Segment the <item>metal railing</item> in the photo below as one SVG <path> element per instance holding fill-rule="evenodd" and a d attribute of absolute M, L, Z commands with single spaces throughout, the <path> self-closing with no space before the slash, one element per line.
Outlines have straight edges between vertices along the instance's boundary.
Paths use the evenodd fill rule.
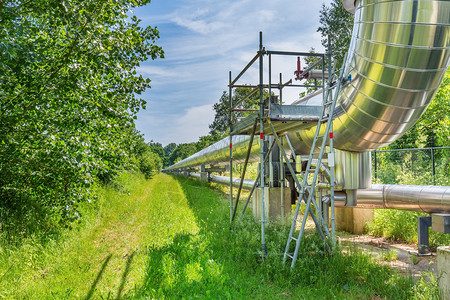
<path fill-rule="evenodd" d="M 428 147 L 424 148 L 393 149 L 372 151 L 372 166 L 374 183 L 393 184 L 433 185 L 446 186 L 450 185 L 450 147 Z"/>

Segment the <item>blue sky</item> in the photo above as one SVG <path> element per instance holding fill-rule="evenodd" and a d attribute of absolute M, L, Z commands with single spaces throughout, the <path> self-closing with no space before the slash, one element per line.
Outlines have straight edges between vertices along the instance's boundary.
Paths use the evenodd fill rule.
<path fill-rule="evenodd" d="M 238 1 L 220 0 L 153 0 L 149 5 L 136 9 L 133 13 L 142 20 L 142 25 L 156 26 L 160 32 L 160 38 L 156 43 L 165 50 L 165 59 L 143 62 L 138 70 L 142 75 L 151 79 L 151 88 L 142 96 L 147 102 L 147 109 L 139 112 L 136 127 L 144 134 L 146 141 L 154 140 L 165 145 L 171 142 L 179 143 L 196 142 L 201 135 L 207 135 L 209 131 L 208 125 L 213 121 L 214 116 L 213 105 L 227 88 L 229 70 L 235 77 L 257 52 L 259 43 L 259 31 L 263 32 L 264 47 L 271 50 L 306 51 L 313 47 L 320 52 L 324 51 L 320 43 L 320 34 L 316 32 L 319 22 L 319 13 L 322 3 L 328 4 L 330 0 L 318 1 L 294 0 L 242 0 Z M 293 78 L 296 67 L 295 57 L 273 59 L 273 80 L 278 82 L 279 73 L 283 72 L 283 82 Z M 257 83 L 257 69 L 253 68 L 239 83 Z M 293 102 L 300 91 L 290 91 L 284 99 L 288 102 Z"/>

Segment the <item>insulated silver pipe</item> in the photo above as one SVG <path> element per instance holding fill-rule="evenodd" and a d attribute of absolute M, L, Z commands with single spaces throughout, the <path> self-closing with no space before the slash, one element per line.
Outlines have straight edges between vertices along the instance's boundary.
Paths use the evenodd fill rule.
<path fill-rule="evenodd" d="M 340 92 L 334 118 L 334 147 L 341 150 L 363 152 L 380 148 L 388 145 L 397 139 L 416 123 L 432 100 L 444 76 L 449 64 L 450 18 L 450 1 L 412 0 L 397 1 L 375 0 L 358 0 L 355 5 L 355 14 L 352 38 L 344 69 L 345 75 L 350 74 L 352 79 Z M 289 137 L 294 145 L 295 150 L 306 154 L 314 137 L 316 126 L 306 130 L 289 132 Z M 344 6 L 352 2 L 345 1 Z"/>
<path fill-rule="evenodd" d="M 357 191 L 357 199 L 358 207 L 369 208 L 379 208 L 396 209 L 414 211 L 419 211 L 429 213 L 450 213 L 450 187 L 446 186 L 424 186 L 402 185 L 372 185 L 372 189 L 363 189 Z"/>
<path fill-rule="evenodd" d="M 428 213 L 450 213 L 450 187 L 446 186 L 428 186 L 406 185 L 372 185 L 372 189 L 357 189 L 357 208 L 364 208 L 394 209 L 423 212 Z M 230 185 L 229 177 L 211 175 L 211 181 L 225 185 Z M 336 206 L 343 207 L 346 200 L 345 192 L 338 192 L 335 197 L 336 202 Z M 244 179 L 243 189 L 251 190 L 255 181 L 250 179 Z M 234 184 L 239 184 L 240 178 L 234 178 Z M 329 196 L 326 196 L 321 200 L 325 202 L 329 201 Z M 190 176 L 199 177 L 199 174 L 192 174 Z"/>
<path fill-rule="evenodd" d="M 208 179 L 212 182 L 218 183 L 220 184 L 229 186 L 230 184 L 230 178 L 225 176 L 212 175 L 210 174 Z M 248 179 L 244 179 L 244 180 L 242 188 L 246 190 L 251 190 L 254 184 L 254 180 Z M 199 173 L 189 173 L 189 176 L 199 179 L 202 177 Z M 233 178 L 233 186 L 239 186 L 240 182 L 240 178 Z"/>

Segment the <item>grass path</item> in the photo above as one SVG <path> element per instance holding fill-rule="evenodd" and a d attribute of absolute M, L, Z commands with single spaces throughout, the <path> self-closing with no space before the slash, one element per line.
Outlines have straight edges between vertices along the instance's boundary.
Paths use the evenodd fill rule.
<path fill-rule="evenodd" d="M 100 192 L 103 196 L 100 211 L 87 213 L 82 224 L 75 229 L 67 232 L 58 240 L 42 246 L 30 239 L 19 249 L 0 248 L 0 298 L 35 299 L 117 299 L 121 298 L 144 299 L 178 299 L 182 298 L 225 299 L 434 299 L 436 287 L 423 281 L 415 283 L 409 278 L 400 276 L 386 266 L 377 265 L 370 256 L 354 250 L 345 253 L 338 251 L 333 255 L 327 255 L 323 250 L 323 243 L 313 234 L 308 234 L 303 241 L 296 272 L 292 273 L 280 262 L 288 227 L 270 223 L 267 229 L 267 246 L 269 252 L 264 264 L 261 259 L 260 246 L 260 222 L 247 215 L 233 230 L 229 230 L 229 201 L 227 196 L 198 181 L 162 174 L 157 175 L 148 182 L 136 174 L 123 174 L 117 181 L 122 191 L 108 187 Z"/>
<path fill-rule="evenodd" d="M 119 180 L 123 185 L 123 193 L 107 187 L 102 192 L 104 199 L 100 210 L 97 215 L 93 212 L 85 218 L 85 223 L 65 234 L 59 242 L 54 241 L 44 246 L 29 241 L 19 249 L 1 252 L 1 261 L 4 265 L 0 267 L 0 274 L 5 274 L 0 283 L 0 297 L 11 298 L 31 298 L 38 299 L 55 298 L 59 299 L 76 297 L 77 298 L 119 298 L 129 290 L 137 286 L 143 277 L 146 261 L 145 245 L 149 221 L 148 214 L 151 206 L 150 195 L 154 185 L 148 183 L 142 177 L 125 173 Z M 6 263 L 10 266 L 10 270 L 5 270 Z"/>

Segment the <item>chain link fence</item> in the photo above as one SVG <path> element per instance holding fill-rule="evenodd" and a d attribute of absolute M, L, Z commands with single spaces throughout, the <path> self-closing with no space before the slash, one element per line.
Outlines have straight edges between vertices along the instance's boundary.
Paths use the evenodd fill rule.
<path fill-rule="evenodd" d="M 433 185 L 450 186 L 450 147 L 430 147 L 428 148 L 394 149 L 384 150 L 380 150 L 372 151 L 372 160 L 373 182 L 383 184 L 398 184 L 421 185 Z"/>

